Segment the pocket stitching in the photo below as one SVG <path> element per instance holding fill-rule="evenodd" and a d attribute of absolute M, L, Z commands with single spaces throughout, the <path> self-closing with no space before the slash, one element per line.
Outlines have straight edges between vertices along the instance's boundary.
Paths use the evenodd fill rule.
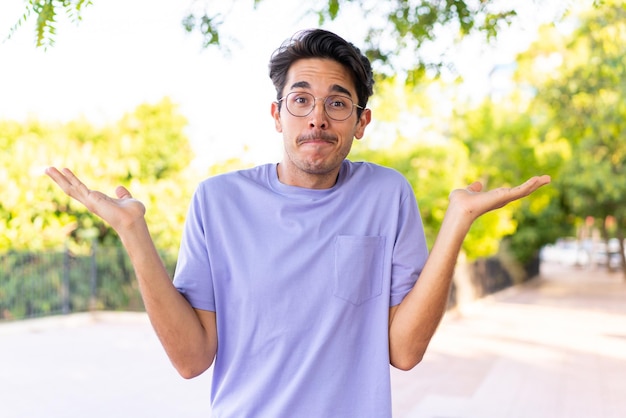
<path fill-rule="evenodd" d="M 338 235 L 335 242 L 335 258 L 333 295 L 356 306 L 382 295 L 384 248 L 385 236 L 368 236 Z M 355 260 L 364 260 L 363 265 L 355 264 Z M 350 282 L 354 277 L 358 277 L 358 281 Z M 362 291 L 366 285 L 368 289 Z"/>

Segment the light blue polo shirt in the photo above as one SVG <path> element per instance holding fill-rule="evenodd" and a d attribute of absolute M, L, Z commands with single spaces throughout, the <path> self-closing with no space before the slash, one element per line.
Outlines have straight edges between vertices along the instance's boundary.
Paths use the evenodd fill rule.
<path fill-rule="evenodd" d="M 195 308 L 216 312 L 218 349 L 214 365 L 211 399 L 214 418 L 250 417 L 285 418 L 309 417 L 374 418 L 391 417 L 391 403 L 388 340 L 388 314 L 390 306 L 398 304 L 415 283 L 427 258 L 427 247 L 415 197 L 409 184 L 398 171 L 368 163 L 346 162 L 342 165 L 336 185 L 330 189 L 316 190 L 288 186 L 279 182 L 275 163 L 209 178 L 200 184 L 191 203 L 181 246 L 174 284 Z"/>

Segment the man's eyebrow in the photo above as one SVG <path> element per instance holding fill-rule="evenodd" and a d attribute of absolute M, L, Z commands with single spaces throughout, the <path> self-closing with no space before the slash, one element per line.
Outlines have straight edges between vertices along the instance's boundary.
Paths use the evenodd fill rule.
<path fill-rule="evenodd" d="M 295 82 L 295 83 L 291 85 L 290 89 L 299 88 L 309 88 L 311 87 L 309 83 L 306 81 L 298 81 L 300 82 Z"/>
<path fill-rule="evenodd" d="M 350 97 L 352 97 L 352 95 L 350 91 L 346 88 L 342 86 L 337 84 L 333 84 L 330 89 L 331 92 L 340 93 L 344 94 Z M 309 82 L 305 81 L 300 81 L 293 83 L 290 87 L 291 91 L 292 90 L 296 88 L 307 88 L 307 89 L 311 88 L 311 86 Z"/>
<path fill-rule="evenodd" d="M 331 86 L 331 91 L 334 92 L 342 93 L 350 97 L 352 97 L 352 95 L 348 89 L 340 85 L 335 84 Z"/>

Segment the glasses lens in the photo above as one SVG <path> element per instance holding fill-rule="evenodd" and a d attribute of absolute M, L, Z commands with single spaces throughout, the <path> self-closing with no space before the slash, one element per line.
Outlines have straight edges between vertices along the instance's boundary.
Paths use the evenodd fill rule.
<path fill-rule="evenodd" d="M 330 118 L 337 120 L 344 120 L 350 117 L 352 113 L 353 107 L 353 103 L 351 99 L 345 96 L 336 95 L 327 97 L 324 104 L 326 112 Z"/>
<path fill-rule="evenodd" d="M 292 115 L 300 117 L 307 116 L 312 110 L 314 106 L 315 100 L 314 96 L 312 94 L 301 92 L 292 92 L 287 95 L 286 99 L 286 103 L 287 109 Z"/>
<path fill-rule="evenodd" d="M 292 92 L 287 95 L 284 100 L 287 109 L 293 116 L 300 117 L 304 117 L 310 114 L 315 106 L 316 98 L 312 94 L 304 92 Z M 352 100 L 348 97 L 339 95 L 332 95 L 324 99 L 324 106 L 326 114 L 332 119 L 340 121 L 344 120 L 350 117 L 352 113 L 354 105 Z"/>

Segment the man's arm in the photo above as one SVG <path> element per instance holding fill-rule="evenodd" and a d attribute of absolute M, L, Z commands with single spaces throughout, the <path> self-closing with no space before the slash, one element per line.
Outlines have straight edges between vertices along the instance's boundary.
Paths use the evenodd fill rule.
<path fill-rule="evenodd" d="M 143 204 L 132 197 L 128 190 L 119 186 L 116 191 L 117 200 L 99 192 L 90 190 L 67 168 L 60 171 L 55 168 L 48 168 L 46 172 L 68 195 L 85 205 L 90 211 L 109 223 L 119 236 L 129 256 L 135 271 L 146 310 L 153 326 L 161 342 L 174 366 L 183 377 L 190 378 L 197 376 L 210 367 L 214 359 L 217 348 L 217 332 L 214 312 L 194 310 L 185 298 L 175 288 L 154 245 L 144 218 L 145 208 Z"/>
<path fill-rule="evenodd" d="M 513 201 L 524 197 L 551 181 L 547 175 L 532 178 L 520 186 L 513 188 L 500 188 L 481 194 L 482 184 L 474 183 L 464 190 L 456 190 L 451 193 L 449 206 L 444 217 L 441 228 L 425 265 L 416 284 L 400 304 L 390 308 L 389 327 L 390 361 L 393 366 L 403 370 L 409 370 L 420 362 L 445 312 L 450 285 L 452 280 L 456 261 L 464 239 L 472 224 L 478 217 L 489 211 L 500 208 Z"/>

